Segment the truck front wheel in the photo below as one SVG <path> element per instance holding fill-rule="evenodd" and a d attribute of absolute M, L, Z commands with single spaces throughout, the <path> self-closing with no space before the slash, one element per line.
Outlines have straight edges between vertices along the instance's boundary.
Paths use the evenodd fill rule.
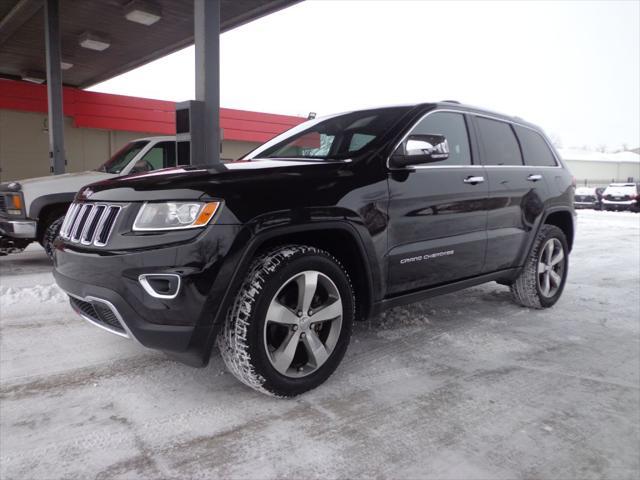
<path fill-rule="evenodd" d="M 311 246 L 291 245 L 276 248 L 257 258 L 253 263 L 228 313 L 225 325 L 218 339 L 218 345 L 227 368 L 242 382 L 260 392 L 282 397 L 294 396 L 319 386 L 334 372 L 344 355 L 350 339 L 355 308 L 354 292 L 347 272 L 338 261 L 329 253 Z"/>
<path fill-rule="evenodd" d="M 54 250 L 53 243 L 56 238 L 59 234 L 61 227 L 65 217 L 65 213 L 61 214 L 54 215 L 49 218 L 49 222 L 45 227 L 42 238 L 41 244 L 49 258 L 52 259 Z"/>

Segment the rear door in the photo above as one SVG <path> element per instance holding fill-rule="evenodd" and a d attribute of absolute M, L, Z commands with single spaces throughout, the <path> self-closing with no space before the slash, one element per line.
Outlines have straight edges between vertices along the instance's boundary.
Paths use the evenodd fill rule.
<path fill-rule="evenodd" d="M 549 196 L 545 177 L 549 173 L 544 165 L 538 165 L 537 156 L 533 153 L 538 145 L 534 135 L 540 135 L 526 127 L 521 127 L 502 120 L 475 115 L 475 122 L 489 186 L 489 205 L 487 231 L 488 236 L 484 272 L 487 273 L 517 266 L 527 245 L 527 240 L 530 233 L 537 225 L 544 210 L 544 201 Z M 523 151 L 528 152 L 529 165 L 525 165 Z"/>
<path fill-rule="evenodd" d="M 482 270 L 486 244 L 486 233 L 488 185 L 485 179 L 485 168 L 478 162 L 476 148 L 470 143 L 467 122 L 464 113 L 450 111 L 433 111 L 419 121 L 409 134 L 436 134 L 445 136 L 449 145 L 450 153 L 449 158 L 440 162 L 389 171 L 389 220 L 388 229 L 389 251 L 387 256 L 388 282 L 388 295 L 420 289 L 476 275 Z"/>

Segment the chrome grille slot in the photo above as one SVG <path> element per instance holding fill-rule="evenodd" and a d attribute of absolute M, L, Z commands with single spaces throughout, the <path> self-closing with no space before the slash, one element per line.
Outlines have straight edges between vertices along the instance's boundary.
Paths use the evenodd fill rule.
<path fill-rule="evenodd" d="M 73 232 L 71 236 L 71 242 L 78 242 L 83 232 L 85 225 L 93 207 L 91 204 L 84 204 L 80 213 L 78 216 L 78 220 L 74 226 Z"/>
<path fill-rule="evenodd" d="M 94 239 L 98 224 L 107 207 L 106 205 L 97 205 L 94 209 L 91 216 L 88 221 L 82 236 L 81 239 L 81 243 L 86 245 L 90 245 L 94 240 Z"/>
<path fill-rule="evenodd" d="M 70 206 L 60 231 L 60 236 L 66 240 L 84 245 L 93 245 L 101 247 L 107 244 L 122 206 L 113 205 L 86 203 L 74 203 Z"/>
<path fill-rule="evenodd" d="M 79 212 L 80 206 L 79 204 L 72 203 L 65 216 L 65 220 L 62 227 L 60 232 L 60 236 L 65 239 L 69 239 L 71 233 L 72 227 Z"/>
<path fill-rule="evenodd" d="M 116 206 L 109 206 L 106 210 L 104 217 L 104 222 L 101 222 L 101 224 L 97 230 L 97 235 L 94 242 L 94 245 L 99 246 L 103 246 L 107 243 L 113 229 L 115 222 L 120 211 L 122 207 Z"/>

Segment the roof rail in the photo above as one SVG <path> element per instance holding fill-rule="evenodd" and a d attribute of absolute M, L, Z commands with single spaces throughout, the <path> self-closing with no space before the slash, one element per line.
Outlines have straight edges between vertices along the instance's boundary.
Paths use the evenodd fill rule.
<path fill-rule="evenodd" d="M 454 100 L 442 100 L 441 103 L 448 103 L 461 104 L 461 102 Z"/>

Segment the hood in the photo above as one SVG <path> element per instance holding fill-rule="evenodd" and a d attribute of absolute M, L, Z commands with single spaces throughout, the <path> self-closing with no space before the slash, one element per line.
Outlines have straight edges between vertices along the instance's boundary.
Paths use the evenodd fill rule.
<path fill-rule="evenodd" d="M 324 178 L 331 178 L 334 182 L 339 176 L 347 174 L 346 170 L 353 164 L 349 161 L 314 161 L 282 159 L 271 159 L 231 162 L 222 167 L 189 166 L 165 169 L 151 172 L 119 177 L 88 185 L 79 195 L 95 200 L 116 201 L 149 201 L 166 199 L 168 195 L 174 200 L 189 199 L 193 200 L 204 194 L 211 196 L 228 196 L 260 189 L 273 192 L 281 188 L 289 189 L 293 185 L 311 184 Z"/>
<path fill-rule="evenodd" d="M 45 195 L 56 195 L 65 194 L 71 197 L 85 185 L 99 181 L 115 177 L 116 175 L 95 171 L 81 172 L 47 176 L 28 179 L 17 181 L 21 186 L 25 202 L 26 211 L 31 213 L 31 205 L 33 201 Z"/>
<path fill-rule="evenodd" d="M 68 173 L 59 175 L 52 175 L 27 179 L 17 181 L 23 188 L 27 187 L 32 188 L 44 183 L 48 185 L 58 185 L 57 182 L 68 183 L 73 183 L 79 181 L 89 181 L 84 183 L 90 183 L 108 178 L 111 178 L 116 175 L 95 171 L 85 171 L 83 172 Z"/>

